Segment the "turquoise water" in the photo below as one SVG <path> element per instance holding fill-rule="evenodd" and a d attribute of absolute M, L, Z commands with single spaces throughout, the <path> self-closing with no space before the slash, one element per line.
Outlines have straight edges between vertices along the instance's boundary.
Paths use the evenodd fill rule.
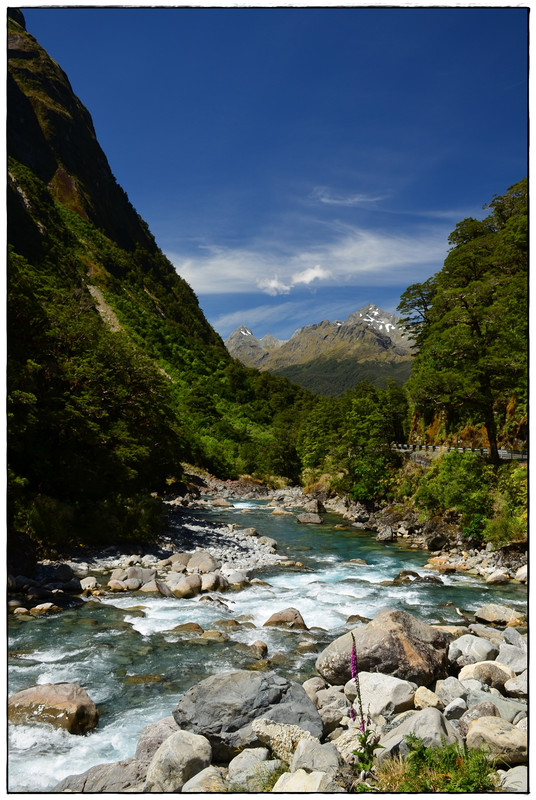
<path fill-rule="evenodd" d="M 426 575 L 437 574 L 424 568 L 428 555 L 399 544 L 377 543 L 373 534 L 353 529 L 337 530 L 332 527 L 342 521 L 337 515 L 326 515 L 323 525 L 300 525 L 293 516 L 272 515 L 262 502 L 240 502 L 230 511 L 215 510 L 198 513 L 199 519 L 257 527 L 259 534 L 276 538 L 281 553 L 302 562 L 307 569 L 272 568 L 255 573 L 268 585 L 253 585 L 235 592 L 216 595 L 224 605 L 215 608 L 201 599 L 181 600 L 136 594 L 111 596 L 101 603 L 89 601 L 82 608 L 29 620 L 9 616 L 9 694 L 37 683 L 68 681 L 81 684 L 100 708 L 99 728 L 84 737 L 73 736 L 44 725 L 11 726 L 9 737 L 9 790 L 47 792 L 66 775 L 82 772 L 95 764 L 134 756 L 138 736 L 144 725 L 170 715 L 182 693 L 190 686 L 217 671 L 246 667 L 255 662 L 244 646 L 260 639 L 268 644 L 270 657 L 279 652 L 277 671 L 301 681 L 313 675 L 316 654 L 334 638 L 347 630 L 346 619 L 353 613 L 370 619 L 384 606 L 403 609 L 430 623 L 460 623 L 455 606 L 470 612 L 491 601 L 526 610 L 526 589 L 518 585 L 494 587 L 468 575 L 441 576 L 442 584 L 389 585 L 402 568 Z M 240 621 L 240 626 L 220 628 L 231 638 L 223 643 L 191 641 L 171 630 L 182 622 L 198 622 L 205 630 L 230 620 Z M 290 606 L 299 609 L 310 631 L 283 631 L 261 627 L 273 612 Z M 315 650 L 305 653 L 296 645 L 307 640 Z M 348 563 L 353 558 L 365 559 L 367 566 Z"/>

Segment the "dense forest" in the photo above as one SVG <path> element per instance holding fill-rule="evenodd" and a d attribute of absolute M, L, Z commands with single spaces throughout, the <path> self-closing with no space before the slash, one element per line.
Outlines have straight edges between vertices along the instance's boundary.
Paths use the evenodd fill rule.
<path fill-rule="evenodd" d="M 95 136 L 90 116 L 74 95 L 67 77 L 25 29 L 22 13 L 9 12 L 8 135 L 8 536 L 12 549 L 30 546 L 48 554 L 71 546 L 153 537 L 161 525 L 162 497 L 181 481 L 185 462 L 197 465 L 224 479 L 246 474 L 272 483 L 291 482 L 348 494 L 367 504 L 390 502 L 411 504 L 429 516 L 453 509 L 460 515 L 467 535 L 499 541 L 522 537 L 526 516 L 526 468 L 498 463 L 497 446 L 522 445 L 527 435 L 527 188 L 524 180 L 491 201 L 489 217 L 461 221 L 450 237 L 451 248 L 441 271 L 424 283 L 408 287 L 399 307 L 415 345 L 414 369 L 406 386 L 362 382 L 338 398 L 321 397 L 282 378 L 246 368 L 230 357 L 217 333 L 208 324 L 190 287 L 177 274 L 115 180 Z M 391 443 L 417 440 L 490 446 L 490 460 L 469 453 L 444 456 L 426 471 L 390 448 Z"/>

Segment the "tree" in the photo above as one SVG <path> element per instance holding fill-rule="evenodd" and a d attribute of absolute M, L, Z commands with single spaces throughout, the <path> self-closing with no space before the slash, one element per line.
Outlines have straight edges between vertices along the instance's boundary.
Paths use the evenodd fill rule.
<path fill-rule="evenodd" d="M 523 180 L 511 187 L 505 195 L 495 197 L 488 207 L 494 210 L 484 221 L 467 219 L 457 225 L 449 240 L 452 246 L 442 269 L 433 279 L 434 293 L 416 335 L 419 349 L 408 385 L 411 398 L 418 409 L 444 410 L 453 421 L 462 422 L 474 417 L 485 425 L 489 440 L 491 460 L 498 462 L 497 417 L 512 396 L 526 398 L 527 342 L 527 181 Z M 418 292 L 415 286 L 408 288 L 404 301 L 405 309 L 417 308 Z"/>

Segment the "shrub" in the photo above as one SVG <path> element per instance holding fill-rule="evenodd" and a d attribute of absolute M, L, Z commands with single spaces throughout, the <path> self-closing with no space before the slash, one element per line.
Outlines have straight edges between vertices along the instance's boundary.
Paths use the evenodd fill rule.
<path fill-rule="evenodd" d="M 477 793 L 497 791 L 493 760 L 483 750 L 469 749 L 456 743 L 439 747 L 426 747 L 421 739 L 412 734 L 406 738 L 410 751 L 405 761 L 398 759 L 389 760 L 377 768 L 377 780 L 378 790 L 382 792 L 419 793 L 427 792 L 440 793 Z"/>

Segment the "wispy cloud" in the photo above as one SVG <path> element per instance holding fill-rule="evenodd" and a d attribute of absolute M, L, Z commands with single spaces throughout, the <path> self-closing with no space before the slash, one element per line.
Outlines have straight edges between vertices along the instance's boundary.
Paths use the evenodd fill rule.
<path fill-rule="evenodd" d="M 320 280 L 323 286 L 352 286 L 410 284 L 428 277 L 440 268 L 446 255 L 448 228 L 439 225 L 414 229 L 411 233 L 381 232 L 346 225 L 339 228 L 334 239 L 328 242 L 324 241 L 309 249 L 296 249 L 289 245 L 283 253 L 281 244 L 276 254 L 272 242 L 258 243 L 249 249 L 214 247 L 205 248 L 195 257 L 182 257 L 176 253 L 167 253 L 179 274 L 186 279 L 198 294 L 248 293 L 262 291 L 271 296 L 291 293 L 292 289 L 311 285 Z"/>
<path fill-rule="evenodd" d="M 347 206 L 358 206 L 364 204 L 372 204 L 384 199 L 388 195 L 364 194 L 366 193 L 345 194 L 334 192 L 324 186 L 319 186 L 314 188 L 311 194 L 312 199 L 326 205 Z"/>

